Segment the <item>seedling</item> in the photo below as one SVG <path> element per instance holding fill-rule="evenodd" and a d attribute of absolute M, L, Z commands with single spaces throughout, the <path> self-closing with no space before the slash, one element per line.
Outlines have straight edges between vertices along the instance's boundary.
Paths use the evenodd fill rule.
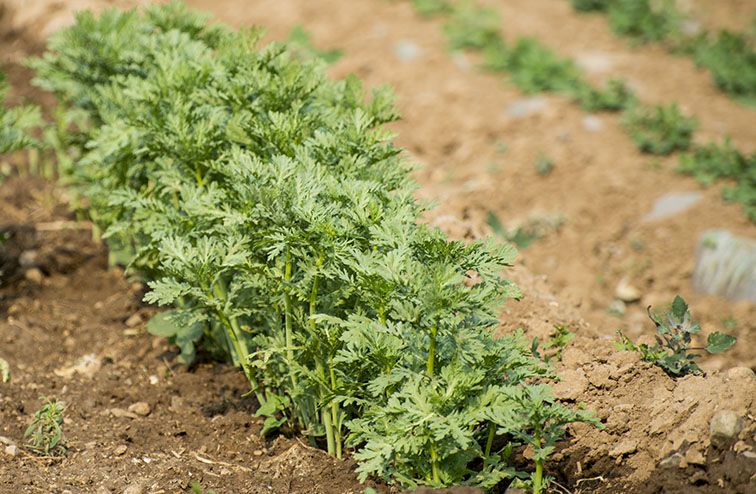
<path fill-rule="evenodd" d="M 215 491 L 211 490 L 209 490 L 205 491 L 201 484 L 197 481 L 192 481 L 191 486 L 192 494 L 215 494 Z"/>
<path fill-rule="evenodd" d="M 629 107 L 635 103 L 635 96 L 622 79 L 610 79 L 607 84 L 605 89 L 598 89 L 586 84 L 580 85 L 577 94 L 577 99 L 583 108 L 589 111 L 619 111 Z"/>
<path fill-rule="evenodd" d="M 674 300 L 665 317 L 653 313 L 649 305 L 648 310 L 649 316 L 656 326 L 656 344 L 651 346 L 644 344 L 636 345 L 618 330 L 619 339 L 618 348 L 622 350 L 639 352 L 645 361 L 652 362 L 659 366 L 672 377 L 679 377 L 691 373 L 696 374 L 703 373 L 694 360 L 702 356 L 689 351 L 704 351 L 711 354 L 720 353 L 729 349 L 735 344 L 736 338 L 726 334 L 715 332 L 708 335 L 706 347 L 690 347 L 694 335 L 699 333 L 701 329 L 697 323 L 693 321 L 687 303 L 678 295 Z"/>
<path fill-rule="evenodd" d="M 704 146 L 697 147 L 692 153 L 681 156 L 678 171 L 691 175 L 704 185 L 709 185 L 719 180 L 728 180 L 734 182 L 734 185 L 723 187 L 723 195 L 725 199 L 743 204 L 746 212 L 752 222 L 756 222 L 756 152 L 748 156 L 744 155 L 727 139 L 720 144 L 712 142 Z"/>
<path fill-rule="evenodd" d="M 427 16 L 432 16 L 442 14 L 446 14 L 452 12 L 453 8 L 452 4 L 450 0 L 412 0 L 413 7 L 420 15 Z"/>
<path fill-rule="evenodd" d="M 8 89 L 4 75 L 0 72 L 0 155 L 21 149 L 30 148 L 39 144 L 29 135 L 29 130 L 37 126 L 42 122 L 38 107 L 28 106 L 18 106 L 8 109 L 5 104 L 5 99 Z"/>
<path fill-rule="evenodd" d="M 651 106 L 637 105 L 629 109 L 623 117 L 623 123 L 632 137 L 640 151 L 657 155 L 666 155 L 678 150 L 687 150 L 690 145 L 693 133 L 697 126 L 695 118 L 686 116 L 682 114 L 677 104 Z"/>
<path fill-rule="evenodd" d="M 455 50 L 464 49 L 476 49 L 481 50 L 500 41 L 500 18 L 496 10 L 486 7 L 479 7 L 470 2 L 464 2 L 463 4 L 454 8 L 448 21 L 444 26 L 444 30 L 451 49 Z"/>
<path fill-rule="evenodd" d="M 699 44 L 695 52 L 695 59 L 697 63 L 711 71 L 714 81 L 722 90 L 735 96 L 744 97 L 753 102 L 756 97 L 756 50 L 753 39 L 750 39 L 744 34 L 721 31 L 714 40 L 707 40 Z"/>
<path fill-rule="evenodd" d="M 541 176 L 547 176 L 553 171 L 554 167 L 553 161 L 549 157 L 542 153 L 539 153 L 537 160 L 536 158 L 535 166 L 536 172 Z"/>
<path fill-rule="evenodd" d="M 607 9 L 608 5 L 611 0 L 571 0 L 572 5 L 575 10 L 584 12 L 595 11 L 604 11 Z"/>
<path fill-rule="evenodd" d="M 554 325 L 554 331 L 542 347 L 543 353 L 538 351 L 539 343 L 538 338 L 534 338 L 531 347 L 531 351 L 536 358 L 543 359 L 546 363 L 550 363 L 554 359 L 558 361 L 562 361 L 562 353 L 564 349 L 575 336 L 575 333 L 571 332 L 568 326 L 562 325 Z"/>
<path fill-rule="evenodd" d="M 674 4 L 674 0 L 662 0 L 658 1 L 646 0 L 610 0 L 608 4 L 609 19 L 611 28 L 618 34 L 629 37 L 638 42 L 662 41 L 674 35 L 679 31 L 680 15 Z"/>
<path fill-rule="evenodd" d="M 27 447 L 36 454 L 44 456 L 61 456 L 65 454 L 66 449 L 62 426 L 64 422 L 63 414 L 65 410 L 65 403 L 45 397 L 40 397 L 44 404 L 35 414 L 31 423 L 23 435 L 27 440 Z"/>
<path fill-rule="evenodd" d="M 312 42 L 311 35 L 301 26 L 297 25 L 291 31 L 287 39 L 287 43 L 292 53 L 296 56 L 303 59 L 319 58 L 329 64 L 336 63 L 343 55 L 343 51 L 339 49 L 323 50 L 316 48 Z"/>

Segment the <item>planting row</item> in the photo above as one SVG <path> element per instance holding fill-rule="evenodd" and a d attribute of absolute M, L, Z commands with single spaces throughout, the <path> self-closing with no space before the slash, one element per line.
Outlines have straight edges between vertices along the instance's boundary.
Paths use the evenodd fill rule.
<path fill-rule="evenodd" d="M 466 49 L 480 52 L 483 58 L 483 67 L 494 72 L 507 74 L 510 81 L 526 93 L 556 92 L 568 95 L 588 111 L 623 112 L 622 125 L 641 152 L 656 155 L 668 155 L 675 152 L 693 151 L 680 156 L 678 171 L 693 176 L 702 184 L 709 185 L 717 181 L 725 181 L 730 185 L 723 187 L 723 196 L 726 200 L 742 203 L 746 214 L 752 222 L 756 222 L 756 152 L 747 155 L 739 151 L 728 138 L 701 146 L 691 144 L 698 123 L 694 117 L 684 115 L 676 104 L 650 106 L 642 103 L 620 79 L 610 79 L 604 88 L 595 88 L 584 79 L 576 64 L 571 59 L 561 58 L 534 38 L 520 37 L 513 43 L 507 43 L 501 33 L 501 21 L 495 8 L 479 6 L 475 2 L 444 0 L 413 0 L 414 8 L 422 15 L 440 16 L 445 18 L 444 31 L 452 50 Z M 732 60 L 733 54 L 717 54 L 721 59 Z M 732 68 L 739 66 L 736 60 Z"/>
<path fill-rule="evenodd" d="M 410 169 L 381 126 L 396 118 L 388 92 L 379 89 L 367 100 L 358 79 L 335 81 L 326 78 L 322 60 L 299 57 L 282 44 L 259 47 L 257 30 L 233 31 L 175 3 L 133 12 L 78 13 L 75 25 L 54 35 L 44 56 L 31 62 L 39 86 L 55 93 L 63 106 L 46 134 L 79 206 L 99 227 L 115 256 L 150 284 L 146 301 L 173 307 L 149 322 L 149 331 L 172 338 L 188 362 L 199 348 L 240 365 L 260 403 L 258 414 L 266 417 L 263 433 L 270 434 L 287 425 L 339 458 L 352 450 L 361 480 L 371 476 L 405 486 L 467 484 L 489 487 L 514 482 L 543 490 L 545 462 L 570 421 L 593 421 L 588 414 L 558 405 L 548 391 L 549 371 L 518 333 L 494 339 L 501 302 L 520 294 L 500 273 L 516 256 L 512 247 L 488 242 L 449 242 L 439 231 L 417 223 L 423 207 L 414 200 Z M 533 471 L 517 471 L 513 462 L 526 445 L 533 449 Z"/>

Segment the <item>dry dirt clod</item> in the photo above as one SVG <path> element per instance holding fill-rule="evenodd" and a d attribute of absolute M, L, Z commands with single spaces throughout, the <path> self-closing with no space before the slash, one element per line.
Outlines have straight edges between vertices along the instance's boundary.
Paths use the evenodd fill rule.
<path fill-rule="evenodd" d="M 615 296 L 623 302 L 627 303 L 631 303 L 639 301 L 641 297 L 641 293 L 638 289 L 631 285 L 629 283 L 626 279 L 622 279 L 618 284 L 615 291 Z"/>
<path fill-rule="evenodd" d="M 18 452 L 18 447 L 14 444 L 13 444 L 6 446 L 4 449 L 4 453 L 9 456 L 13 457 L 17 456 Z"/>
<path fill-rule="evenodd" d="M 24 276 L 29 282 L 36 284 L 42 284 L 44 277 L 42 271 L 37 268 L 30 268 L 25 271 Z"/>
<path fill-rule="evenodd" d="M 151 408 L 149 404 L 145 402 L 138 402 L 133 404 L 128 407 L 128 411 L 140 416 L 144 417 L 150 414 Z"/>
<path fill-rule="evenodd" d="M 127 449 L 127 446 L 123 445 L 119 445 L 113 450 L 113 454 L 117 456 L 120 456 L 126 453 Z"/>
<path fill-rule="evenodd" d="M 731 441 L 735 439 L 742 428 L 742 419 L 735 411 L 729 410 L 720 410 L 713 415 L 710 424 L 710 439 L 713 445 L 722 448 L 726 447 Z"/>
<path fill-rule="evenodd" d="M 123 492 L 123 494 L 143 494 L 144 490 L 144 489 L 141 483 L 136 483 L 127 487 Z"/>
<path fill-rule="evenodd" d="M 558 398 L 568 400 L 577 400 L 585 390 L 587 388 L 588 382 L 582 370 L 577 370 L 567 369 L 559 374 L 560 381 L 554 386 L 553 392 Z"/>
<path fill-rule="evenodd" d="M 610 457 L 619 457 L 633 453 L 637 450 L 638 442 L 633 439 L 625 439 L 617 444 L 609 453 Z"/>
<path fill-rule="evenodd" d="M 125 323 L 127 327 L 132 328 L 139 326 L 143 321 L 142 316 L 138 313 L 134 313 L 127 319 Z"/>

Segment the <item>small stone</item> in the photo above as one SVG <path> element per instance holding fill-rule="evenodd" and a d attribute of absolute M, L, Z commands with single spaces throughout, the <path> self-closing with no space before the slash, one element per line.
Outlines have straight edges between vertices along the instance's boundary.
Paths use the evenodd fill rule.
<path fill-rule="evenodd" d="M 143 494 L 144 491 L 143 486 L 141 483 L 136 483 L 127 487 L 123 492 L 123 494 Z"/>
<path fill-rule="evenodd" d="M 679 214 L 689 209 L 701 200 L 703 196 L 701 192 L 694 191 L 692 192 L 676 192 L 668 193 L 662 196 L 655 202 L 651 211 L 642 218 L 642 222 L 650 222 L 655 221 Z"/>
<path fill-rule="evenodd" d="M 721 448 L 725 447 L 736 438 L 742 428 L 742 419 L 737 413 L 731 410 L 720 410 L 713 415 L 710 424 L 710 439 L 713 445 Z"/>
<path fill-rule="evenodd" d="M 150 375 L 149 377 L 149 381 L 151 385 L 157 385 L 159 382 L 159 377 L 156 375 Z"/>
<path fill-rule="evenodd" d="M 129 317 L 126 321 L 125 323 L 127 327 L 132 328 L 133 328 L 140 325 L 143 321 L 142 317 L 139 313 L 135 313 Z"/>
<path fill-rule="evenodd" d="M 506 107 L 505 113 L 509 118 L 520 119 L 539 112 L 547 106 L 547 101 L 541 97 L 531 97 L 527 98 L 523 98 L 515 101 Z"/>
<path fill-rule="evenodd" d="M 615 290 L 615 296 L 623 302 L 628 303 L 638 302 L 641 298 L 641 293 L 638 289 L 631 285 L 629 283 L 626 279 L 622 279 L 618 284 Z"/>
<path fill-rule="evenodd" d="M 662 460 L 659 464 L 660 467 L 666 468 L 670 468 L 679 467 L 683 460 L 683 456 L 679 453 L 675 453 Z"/>
<path fill-rule="evenodd" d="M 706 465 L 706 459 L 702 452 L 694 448 L 690 448 L 685 454 L 685 459 L 688 464 L 697 465 Z"/>
<path fill-rule="evenodd" d="M 702 293 L 719 295 L 733 301 L 745 300 L 756 303 L 756 239 L 752 238 L 737 236 L 726 230 L 708 230 L 703 232 L 697 244 L 695 254 L 696 258 L 692 281 L 695 289 Z"/>
<path fill-rule="evenodd" d="M 26 250 L 21 253 L 18 259 L 19 266 L 23 268 L 29 268 L 34 267 L 38 265 L 38 258 L 39 256 L 37 250 Z"/>
<path fill-rule="evenodd" d="M 616 445 L 608 454 L 612 457 L 619 457 L 633 453 L 637 450 L 638 443 L 637 440 L 629 439 L 625 439 Z"/>
<path fill-rule="evenodd" d="M 177 412 L 184 408 L 184 402 L 182 398 L 178 396 L 172 396 L 171 399 L 170 410 L 174 412 Z"/>
<path fill-rule="evenodd" d="M 254 456 L 258 456 L 258 457 L 263 455 L 263 451 L 258 449 L 259 450 L 254 450 L 253 453 Z"/>
<path fill-rule="evenodd" d="M 42 284 L 44 277 L 42 271 L 35 267 L 36 268 L 31 268 L 26 270 L 24 274 L 25 278 L 29 281 L 35 284 Z"/>
<path fill-rule="evenodd" d="M 15 444 L 13 440 L 4 436 L 0 436 L 0 443 L 7 445 L 11 445 Z"/>
<path fill-rule="evenodd" d="M 124 418 L 137 419 L 139 416 L 132 412 L 118 408 L 111 408 L 106 412 L 117 418 Z"/>
<path fill-rule="evenodd" d="M 603 123 L 601 119 L 593 115 L 588 115 L 582 119 L 582 123 L 584 128 L 588 131 L 594 133 L 601 131 L 603 128 Z"/>
<path fill-rule="evenodd" d="M 128 411 L 143 417 L 149 415 L 151 411 L 151 408 L 149 404 L 145 402 L 138 402 L 133 404 L 128 407 Z"/>
<path fill-rule="evenodd" d="M 126 453 L 127 449 L 127 446 L 125 445 L 119 445 L 113 450 L 113 454 L 117 456 L 120 456 Z"/>
<path fill-rule="evenodd" d="M 414 60 L 420 56 L 423 50 L 414 42 L 409 40 L 403 40 L 398 42 L 394 46 L 394 54 L 397 59 L 403 62 L 409 62 Z"/>
<path fill-rule="evenodd" d="M 14 444 L 13 444 L 6 446 L 4 449 L 5 454 L 9 455 L 9 456 L 13 457 L 17 456 L 18 452 L 18 447 Z"/>

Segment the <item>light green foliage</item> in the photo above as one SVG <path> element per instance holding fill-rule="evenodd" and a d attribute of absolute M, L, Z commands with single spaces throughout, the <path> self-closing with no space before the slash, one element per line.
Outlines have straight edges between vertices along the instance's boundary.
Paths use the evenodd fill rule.
<path fill-rule="evenodd" d="M 496 10 L 489 7 L 481 7 L 472 2 L 463 2 L 452 10 L 449 18 L 444 26 L 444 30 L 451 49 L 474 49 L 481 50 L 500 41 L 500 32 L 501 20 Z"/>
<path fill-rule="evenodd" d="M 451 12 L 453 8 L 451 0 L 412 0 L 413 8 L 420 14 L 426 16 L 431 16 L 441 14 L 445 14 Z"/>
<path fill-rule="evenodd" d="M 192 494 L 215 494 L 215 491 L 211 490 L 209 490 L 205 491 L 202 486 L 198 481 L 193 481 L 191 484 L 191 488 Z"/>
<path fill-rule="evenodd" d="M 61 456 L 65 454 L 66 449 L 62 426 L 64 422 L 63 414 L 65 410 L 65 403 L 52 399 L 41 397 L 44 404 L 35 414 L 31 423 L 23 435 L 27 440 L 27 447 L 32 451 L 37 454 L 45 456 Z"/>
<path fill-rule="evenodd" d="M 691 175 L 704 185 L 709 185 L 719 180 L 726 180 L 734 182 L 734 185 L 724 186 L 722 195 L 728 200 L 742 203 L 747 214 L 752 222 L 756 222 L 756 153 L 746 156 L 736 149 L 731 140 L 727 139 L 720 144 L 714 142 L 696 148 L 692 153 L 681 156 L 678 171 Z"/>
<path fill-rule="evenodd" d="M 686 116 L 682 114 L 677 104 L 659 105 L 655 106 L 637 105 L 630 108 L 623 117 L 623 123 L 632 137 L 640 151 L 657 155 L 666 155 L 678 150 L 684 151 L 689 148 L 694 131 L 697 126 L 695 118 Z"/>
<path fill-rule="evenodd" d="M 220 350 L 240 365 L 261 405 L 267 435 L 287 422 L 315 442 L 324 437 L 329 453 L 342 458 L 345 447 L 354 448 L 362 477 L 372 474 L 403 485 L 469 483 L 487 485 L 516 473 L 503 453 L 522 444 L 511 432 L 521 424 L 506 414 L 517 405 L 512 396 L 530 387 L 530 379 L 547 373 L 518 335 L 492 339 L 502 301 L 520 294 L 500 272 L 514 260 L 514 249 L 491 242 L 453 243 L 437 230 L 417 223 L 422 210 L 413 197 L 411 171 L 381 125 L 396 118 L 389 93 L 378 89 L 367 99 L 358 79 L 328 80 L 322 60 L 297 58 L 282 44 L 258 47 L 256 32 L 235 32 L 172 4 L 146 7 L 144 15 L 111 11 L 98 18 L 81 13 L 76 24 L 53 37 L 50 52 L 34 63 L 39 81 L 82 117 L 69 177 L 89 200 L 91 214 L 112 246 L 131 251 L 130 269 L 145 277 L 151 289 L 145 300 L 174 308 L 150 323 L 150 331 L 172 337 L 188 361 L 198 345 Z M 483 447 L 492 436 L 498 448 Z M 411 435 L 394 424 L 412 426 Z"/>
<path fill-rule="evenodd" d="M 610 25 L 615 32 L 639 42 L 661 41 L 671 37 L 679 32 L 680 15 L 674 4 L 674 0 L 609 0 L 608 5 L 608 10 Z"/>
<path fill-rule="evenodd" d="M 715 82 L 722 90 L 735 96 L 740 96 L 751 99 L 756 98 L 756 37 L 740 33 L 722 31 L 712 40 L 707 40 L 700 43 L 695 51 L 695 59 L 698 64 L 706 68 L 711 72 Z"/>
<path fill-rule="evenodd" d="M 39 125 L 41 121 L 41 117 L 38 108 L 33 106 L 19 106 L 9 109 L 5 105 L 5 99 L 8 88 L 4 78 L 4 75 L 0 73 L 0 154 L 6 153 L 26 148 L 32 147 L 37 145 L 36 141 L 29 135 L 29 130 Z"/>
<path fill-rule="evenodd" d="M 543 356 L 538 350 L 540 342 L 535 338 L 531 345 L 531 351 L 537 358 L 541 358 L 548 363 L 555 359 L 558 361 L 562 361 L 562 353 L 564 349 L 574 337 L 575 333 L 571 332 L 568 326 L 562 325 L 554 325 L 554 331 L 542 347 L 543 351 Z"/>
<path fill-rule="evenodd" d="M 550 174 L 554 169 L 554 165 L 553 160 L 544 154 L 540 153 L 536 160 L 535 165 L 536 172 L 541 176 L 546 176 Z"/>
<path fill-rule="evenodd" d="M 694 361 L 701 355 L 687 352 L 696 350 L 711 353 L 719 353 L 727 350 L 735 344 L 736 338 L 732 336 L 717 332 L 708 335 L 706 347 L 700 348 L 690 347 L 693 336 L 701 331 L 700 326 L 692 320 L 690 312 L 686 303 L 681 297 L 677 295 L 665 317 L 652 313 L 649 306 L 649 316 L 656 326 L 656 344 L 652 346 L 645 344 L 636 345 L 619 331 L 620 342 L 618 347 L 623 350 L 640 352 L 645 361 L 652 362 L 664 369 L 670 376 L 677 377 L 692 373 L 696 374 L 703 372 Z"/>
<path fill-rule="evenodd" d="M 572 5 L 575 10 L 583 12 L 596 11 L 605 11 L 608 7 L 610 0 L 571 0 Z"/>
<path fill-rule="evenodd" d="M 487 222 L 494 233 L 502 239 L 512 243 L 522 249 L 526 248 L 535 241 L 559 229 L 564 224 L 565 219 L 562 215 L 534 214 L 508 229 L 493 211 L 489 211 L 487 218 Z"/>
<path fill-rule="evenodd" d="M 580 72 L 571 60 L 561 58 L 534 38 L 523 37 L 518 39 L 514 45 L 510 47 L 495 43 L 487 45 L 484 53 L 487 67 L 493 70 L 509 72 L 512 81 L 526 93 L 532 93 L 548 91 L 563 91 L 574 92 L 582 85 Z"/>
<path fill-rule="evenodd" d="M 605 89 L 598 89 L 586 84 L 580 85 L 577 94 L 577 99 L 583 108 L 589 111 L 619 111 L 627 108 L 636 103 L 635 96 L 622 79 L 610 79 L 607 83 Z"/>
<path fill-rule="evenodd" d="M 299 58 L 305 59 L 317 57 L 329 64 L 336 63 L 343 55 L 343 51 L 339 49 L 321 50 L 315 47 L 312 42 L 310 34 L 301 26 L 297 25 L 291 31 L 286 41 L 290 51 L 293 55 Z"/>

